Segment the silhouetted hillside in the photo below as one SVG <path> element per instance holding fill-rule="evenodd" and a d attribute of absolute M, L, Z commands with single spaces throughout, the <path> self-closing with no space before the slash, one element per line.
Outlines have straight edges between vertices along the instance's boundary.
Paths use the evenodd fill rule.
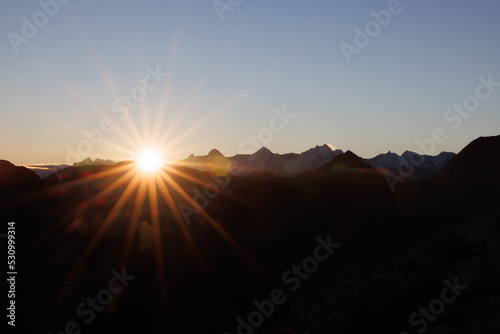
<path fill-rule="evenodd" d="M 24 300 L 38 300 L 20 307 L 19 321 L 25 333 L 58 331 L 71 319 L 75 319 L 84 331 L 94 333 L 129 330 L 149 333 L 180 332 L 236 333 L 237 318 L 246 316 L 255 310 L 253 300 L 264 300 L 276 287 L 287 291 L 287 301 L 258 330 L 265 330 L 278 323 L 292 310 L 293 328 L 296 332 L 316 330 L 307 319 L 330 330 L 366 331 L 363 323 L 381 325 L 391 314 L 404 317 L 389 328 L 404 324 L 407 311 L 424 302 L 408 285 L 429 289 L 421 296 L 430 297 L 444 275 L 451 275 L 461 253 L 477 251 L 488 257 L 495 252 L 495 242 L 474 239 L 487 237 L 477 232 L 480 226 L 493 238 L 499 221 L 491 218 L 498 190 L 498 137 L 476 140 L 459 153 L 443 172 L 429 180 L 399 184 L 395 193 L 391 192 L 385 176 L 350 151 L 339 155 L 322 167 L 291 177 L 279 177 L 263 172 L 240 176 L 181 167 L 167 167 L 157 179 L 139 174 L 132 162 L 122 162 L 112 166 L 81 166 L 68 168 L 41 181 L 32 173 L 7 162 L 1 162 L 4 220 L 15 220 L 18 226 L 20 274 L 25 279 L 18 284 Z M 96 315 L 96 320 L 87 325 L 75 311 L 76 307 L 89 296 L 94 296 L 109 282 L 111 269 L 122 269 L 136 277 L 112 304 Z M 328 238 L 342 246 L 305 279 L 296 291 L 287 290 L 282 275 L 295 265 L 302 263 L 317 248 L 317 237 Z M 300 296 L 307 292 L 326 286 L 332 282 L 340 282 L 342 287 L 330 289 L 318 300 Z M 420 254 L 407 262 L 394 259 L 409 252 L 416 244 Z M 463 299 L 476 302 L 487 295 L 474 288 L 472 296 Z M 445 254 L 427 266 L 428 257 L 437 257 L 433 242 L 440 242 L 438 252 Z M 455 245 L 451 241 L 464 233 L 468 239 Z M 462 224 L 476 224 L 473 230 L 462 230 Z M 441 237 L 431 237 L 443 229 L 451 229 Z M 429 283 L 417 284 L 423 274 Z M 499 264 L 494 261 L 490 263 L 494 273 Z M 440 268 L 448 268 L 440 275 L 433 273 Z M 373 288 L 385 282 L 390 285 L 386 288 Z M 470 253 L 467 258 L 474 262 L 477 256 Z M 292 302 L 299 297 L 299 303 L 292 309 Z M 21 193 L 15 185 L 25 185 Z M 327 304 L 324 312 L 316 307 Z"/>
<path fill-rule="evenodd" d="M 321 172 L 354 172 L 358 173 L 367 172 L 375 172 L 375 169 L 371 166 L 363 161 L 364 160 L 352 152 L 348 150 L 347 152 L 338 155 L 330 162 L 316 171 Z"/>
<path fill-rule="evenodd" d="M 484 185 L 489 186 L 494 185 L 498 186 L 500 183 L 500 173 L 497 172 L 500 168 L 500 136 L 495 136 L 491 137 L 481 137 L 471 142 L 454 157 L 443 170 L 439 172 L 433 177 L 433 181 L 444 186 L 448 184 L 458 183 L 470 186 L 475 186 Z"/>
<path fill-rule="evenodd" d="M 40 183 L 38 176 L 33 172 L 26 168 L 21 166 L 16 166 L 9 162 L 5 160 L 0 160 L 0 191 L 10 190 L 14 190 L 18 191 L 22 189 L 27 189 L 38 186 Z"/>

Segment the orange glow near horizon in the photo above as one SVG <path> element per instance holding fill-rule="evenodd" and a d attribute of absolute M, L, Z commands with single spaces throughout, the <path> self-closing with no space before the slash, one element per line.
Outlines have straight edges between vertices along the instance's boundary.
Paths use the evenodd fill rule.
<path fill-rule="evenodd" d="M 125 128 L 117 127 L 115 131 L 121 139 L 120 144 L 104 139 L 103 144 L 127 158 L 126 163 L 83 177 L 72 179 L 69 175 L 67 181 L 55 186 L 53 190 L 62 192 L 92 181 L 114 180 L 81 203 L 81 207 L 92 207 L 97 203 L 106 203 L 110 197 L 116 198 L 107 213 L 89 236 L 90 240 L 66 277 L 63 286 L 71 286 L 84 270 L 96 248 L 105 242 L 107 233 L 118 221 L 128 207 L 130 211 L 129 218 L 120 221 L 124 228 L 123 239 L 123 246 L 119 260 L 121 266 L 126 266 L 136 247 L 143 250 L 150 249 L 154 258 L 154 265 L 156 270 L 159 296 L 162 303 L 167 300 L 166 296 L 165 249 L 169 246 L 165 239 L 168 235 L 165 231 L 169 229 L 169 225 L 174 226 L 180 231 L 180 235 L 202 271 L 206 270 L 203 256 L 191 233 L 191 228 L 185 220 L 179 205 L 184 202 L 196 209 L 198 215 L 217 233 L 252 267 L 269 279 L 268 275 L 232 236 L 219 221 L 212 217 L 204 208 L 198 207 L 194 204 L 191 185 L 187 187 L 177 184 L 178 180 L 185 180 L 195 186 L 205 186 L 207 181 L 187 172 L 178 166 L 171 166 L 169 158 L 176 156 L 179 150 L 175 148 L 187 137 L 191 135 L 212 117 L 223 109 L 216 110 L 198 121 L 180 135 L 172 136 L 173 127 L 162 131 L 164 108 L 158 108 L 154 121 L 150 121 L 147 109 L 141 109 L 143 116 L 142 132 L 138 130 L 136 123 L 129 117 L 124 120 Z M 214 167 L 205 171 L 216 177 L 223 177 L 229 170 L 227 159 L 222 161 L 213 161 Z M 74 219 L 70 226 L 76 230 L 85 230 L 87 222 L 80 219 Z M 58 293 L 60 303 L 64 301 L 64 290 Z M 232 196 L 221 190 L 223 196 Z M 239 197 L 234 200 L 242 201 Z"/>

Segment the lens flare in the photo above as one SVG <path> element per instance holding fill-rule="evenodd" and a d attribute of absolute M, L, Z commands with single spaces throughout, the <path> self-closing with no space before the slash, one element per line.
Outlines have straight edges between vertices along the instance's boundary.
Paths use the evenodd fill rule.
<path fill-rule="evenodd" d="M 140 151 L 137 156 L 137 163 L 138 167 L 142 172 L 147 173 L 154 173 L 160 170 L 164 163 L 161 152 L 155 149 L 151 148 L 147 148 Z"/>

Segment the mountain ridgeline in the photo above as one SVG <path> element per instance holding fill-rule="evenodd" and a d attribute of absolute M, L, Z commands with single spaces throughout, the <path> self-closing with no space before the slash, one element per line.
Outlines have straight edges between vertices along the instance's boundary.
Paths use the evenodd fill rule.
<path fill-rule="evenodd" d="M 306 171 L 312 171 L 325 165 L 344 152 L 327 144 L 317 146 L 299 154 L 295 153 L 281 154 L 274 153 L 264 146 L 252 154 L 240 154 L 230 157 L 226 157 L 219 151 L 215 149 L 211 150 L 207 156 L 196 156 L 192 154 L 186 159 L 177 161 L 175 165 L 186 166 L 202 170 L 210 170 L 214 168 L 227 168 L 232 174 L 243 175 L 266 171 L 278 176 L 293 176 Z M 449 152 L 441 152 L 438 156 L 421 155 L 414 152 L 406 151 L 401 155 L 390 152 L 382 154 L 370 159 L 363 159 L 364 162 L 377 169 L 384 169 L 389 172 L 400 174 L 400 168 L 407 168 L 410 164 L 415 170 L 405 179 L 414 179 L 429 178 L 444 167 L 456 154 Z"/>
<path fill-rule="evenodd" d="M 2 221 L 16 221 L 20 268 L 19 292 L 38 303 L 24 303 L 19 309 L 19 324 L 24 333 L 59 332 L 69 320 L 75 319 L 84 331 L 95 333 L 134 331 L 151 333 L 180 332 L 236 333 L 238 326 L 256 311 L 255 301 L 267 300 L 274 289 L 281 289 L 287 298 L 257 327 L 254 332 L 287 333 L 390 333 L 408 329 L 408 315 L 440 294 L 444 279 L 454 280 L 448 276 L 488 268 L 488 274 L 464 276 L 469 289 L 432 324 L 453 329 L 486 327 L 498 303 L 498 281 L 487 277 L 499 274 L 498 230 L 500 211 L 500 136 L 477 138 L 456 155 L 441 154 L 435 157 L 424 157 L 421 165 L 438 171 L 397 183 L 394 192 L 389 186 L 384 168 L 396 168 L 393 153 L 367 160 L 350 151 L 342 152 L 323 145 L 300 154 L 277 155 L 264 148 L 253 154 L 225 158 L 217 149 L 202 157 L 190 156 L 186 161 L 165 169 L 168 181 L 165 185 L 127 182 L 131 163 L 125 162 L 107 166 L 74 166 L 42 180 L 26 168 L 0 161 L 0 213 Z M 92 322 L 86 323 L 74 309 L 89 296 L 94 296 L 108 284 L 112 271 L 122 269 L 136 278 Z M 314 253 L 319 237 L 341 245 L 330 257 L 298 281 L 300 287 L 290 291 L 282 275 Z M 238 173 L 218 173 L 229 164 L 238 166 Z M 484 304 L 486 316 L 480 317 L 474 311 Z"/>

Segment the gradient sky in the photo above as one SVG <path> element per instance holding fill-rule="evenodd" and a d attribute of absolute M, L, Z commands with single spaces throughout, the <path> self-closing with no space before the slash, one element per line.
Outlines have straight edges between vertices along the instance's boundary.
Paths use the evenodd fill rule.
<path fill-rule="evenodd" d="M 118 130 L 102 135 L 106 143 L 93 146 L 89 156 L 118 160 L 128 157 L 122 149 L 132 146 L 120 134 L 132 136 L 131 123 L 147 142 L 150 126 L 156 126 L 159 134 L 167 133 L 174 140 L 168 158 L 172 160 L 188 157 L 189 153 L 204 154 L 215 147 L 227 156 L 237 154 L 240 143 L 267 127 L 274 116 L 273 109 L 285 109 L 296 117 L 265 146 L 278 153 L 299 152 L 327 143 L 367 158 L 389 151 L 419 150 L 414 141 L 429 138 L 434 128 L 442 128 L 448 139 L 436 145 L 435 155 L 442 151 L 458 151 L 477 136 L 500 134 L 500 86 L 456 129 L 442 119 L 446 110 L 474 94 L 480 76 L 500 81 L 500 2 L 488 0 L 402 0 L 400 12 L 348 63 L 339 45 L 343 42 L 354 45 L 355 26 L 362 28 L 373 19 L 369 11 L 387 9 L 389 0 L 352 1 L 244 0 L 220 19 L 211 1 L 189 0 L 103 1 L 73 0 L 59 9 L 27 44 L 20 44 L 16 55 L 8 36 L 10 32 L 22 36 L 23 16 L 33 23 L 33 17 L 41 8 L 37 1 L 0 0 L 0 90 L 0 157 L 16 164 L 67 162 L 67 147 L 75 148 L 85 137 L 81 130 L 98 129 L 102 118 L 110 118 Z M 123 119 L 110 108 L 113 101 L 142 83 L 148 67 L 154 68 L 170 73 L 158 88 L 149 91 L 147 97 Z M 164 119 L 155 122 L 158 111 Z"/>

